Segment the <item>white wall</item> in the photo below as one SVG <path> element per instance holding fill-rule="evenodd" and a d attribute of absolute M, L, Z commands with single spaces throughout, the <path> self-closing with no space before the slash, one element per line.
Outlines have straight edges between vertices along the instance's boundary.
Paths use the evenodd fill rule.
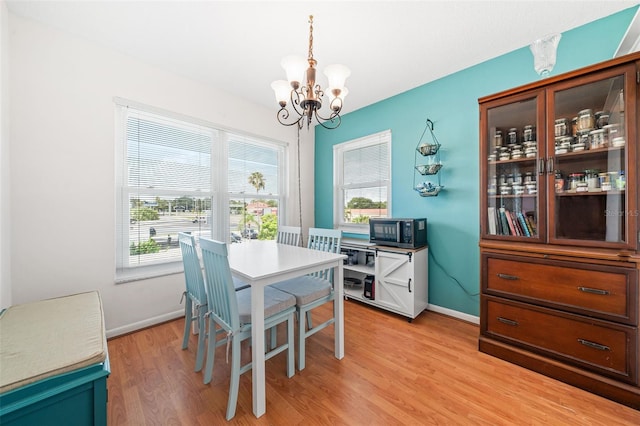
<path fill-rule="evenodd" d="M 9 14 L 11 34 L 10 43 L 11 193 L 11 287 L 14 304 L 96 289 L 100 290 L 103 299 L 108 335 L 115 335 L 179 315 L 183 307 L 179 304 L 184 285 L 182 274 L 123 284 L 114 284 L 115 261 L 114 110 L 113 97 L 117 96 L 198 118 L 230 128 L 289 142 L 291 159 L 295 159 L 295 130 L 278 124 L 275 118 L 276 107 L 269 109 L 236 98 L 216 89 L 139 62 L 122 54 L 33 21 Z M 305 226 L 310 226 L 313 219 L 313 148 L 310 134 L 304 129 L 302 145 L 304 187 L 303 194 Z M 288 223 L 297 224 L 297 207 L 292 202 L 289 206 Z M 290 188 L 296 194 L 297 179 L 292 178 Z M 290 171 L 296 170 L 295 164 L 291 164 Z"/>
<path fill-rule="evenodd" d="M 0 1 L 0 310 L 11 305 L 12 301 L 10 274 L 10 243 L 11 239 L 10 224 L 10 189 L 9 172 L 10 168 L 9 157 L 9 45 L 8 12 L 5 1 Z"/>

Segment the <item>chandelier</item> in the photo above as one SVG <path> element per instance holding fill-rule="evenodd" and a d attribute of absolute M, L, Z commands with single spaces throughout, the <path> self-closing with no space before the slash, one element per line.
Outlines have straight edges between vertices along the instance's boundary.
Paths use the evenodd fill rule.
<path fill-rule="evenodd" d="M 319 84 L 316 84 L 316 66 L 317 62 L 313 57 L 313 16 L 309 15 L 309 21 L 310 25 L 308 55 L 307 59 L 295 56 L 287 56 L 281 61 L 281 65 L 285 69 L 288 81 L 282 80 L 274 81 L 271 86 L 275 92 L 276 99 L 281 108 L 277 113 L 277 118 L 280 123 L 286 126 L 298 125 L 301 130 L 305 121 L 308 129 L 313 117 L 323 128 L 334 129 L 340 125 L 341 121 L 340 113 L 343 106 L 344 99 L 349 92 L 344 85 L 346 79 L 350 74 L 350 70 L 345 65 L 335 64 L 325 67 L 324 73 L 328 79 L 328 88 L 325 93 Z M 322 116 L 319 111 L 322 106 L 322 98 L 326 94 L 328 98 L 328 116 Z M 290 114 L 287 107 L 288 100 L 294 113 Z M 302 78 L 305 74 L 306 67 L 306 84 L 302 84 Z"/>

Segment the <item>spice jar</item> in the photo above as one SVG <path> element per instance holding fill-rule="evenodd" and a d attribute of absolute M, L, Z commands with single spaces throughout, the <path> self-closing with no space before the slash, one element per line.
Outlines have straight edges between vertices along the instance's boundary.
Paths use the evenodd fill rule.
<path fill-rule="evenodd" d="M 525 184 L 533 182 L 535 182 L 535 178 L 533 172 L 526 172 L 524 176 L 524 182 Z"/>
<path fill-rule="evenodd" d="M 579 112 L 578 117 L 578 125 L 577 130 L 579 131 L 592 130 L 594 127 L 594 117 L 593 113 L 591 109 L 584 109 Z"/>
<path fill-rule="evenodd" d="M 586 183 L 585 180 L 585 173 L 581 172 L 575 172 L 577 173 L 573 173 L 569 174 L 569 190 L 571 191 L 575 191 L 580 187 L 582 186 L 581 183 Z"/>
<path fill-rule="evenodd" d="M 626 185 L 625 173 L 624 171 L 620 171 L 616 180 L 616 189 L 620 190 L 624 190 Z"/>
<path fill-rule="evenodd" d="M 526 142 L 531 142 L 535 140 L 535 129 L 533 125 L 525 125 L 523 131 L 523 141 Z"/>
<path fill-rule="evenodd" d="M 589 191 L 595 191 L 599 189 L 600 188 L 599 181 L 599 170 L 595 169 L 589 169 L 585 170 L 587 186 Z"/>
<path fill-rule="evenodd" d="M 562 174 L 560 170 L 555 170 L 555 189 L 556 193 L 560 193 L 564 192 L 565 186 L 565 181 Z"/>
<path fill-rule="evenodd" d="M 607 145 L 605 142 L 605 129 L 597 129 L 593 130 L 589 133 L 590 145 L 590 149 L 596 149 L 606 147 Z"/>
<path fill-rule="evenodd" d="M 599 112 L 601 113 L 596 113 L 596 127 L 601 130 L 604 126 L 609 124 L 609 115 L 604 113 L 605 112 Z"/>
<path fill-rule="evenodd" d="M 502 131 L 497 129 L 495 130 L 494 139 L 494 146 L 497 147 L 502 147 L 503 143 L 503 138 Z"/>
<path fill-rule="evenodd" d="M 612 189 L 612 185 L 610 179 L 610 174 L 606 172 L 602 172 L 604 173 L 599 173 L 598 178 L 599 176 L 599 184 L 602 191 L 609 191 Z"/>
<path fill-rule="evenodd" d="M 555 119 L 555 137 L 567 136 L 568 126 L 569 126 L 568 119 L 565 118 Z"/>

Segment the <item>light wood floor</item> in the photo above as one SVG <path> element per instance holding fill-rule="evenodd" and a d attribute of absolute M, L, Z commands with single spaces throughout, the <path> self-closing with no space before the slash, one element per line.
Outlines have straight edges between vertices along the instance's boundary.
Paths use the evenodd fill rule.
<path fill-rule="evenodd" d="M 306 369 L 288 380 L 285 373 L 285 355 L 281 354 L 267 362 L 266 414 L 257 420 L 252 413 L 250 371 L 241 377 L 237 412 L 230 424 L 253 425 L 428 425 L 640 425 L 640 412 L 479 352 L 477 348 L 478 326 L 431 312 L 423 312 L 412 324 L 400 317 L 349 300 L 345 305 L 345 359 L 338 361 L 333 355 L 333 327 L 323 330 L 308 340 Z M 196 337 L 192 335 L 189 350 L 181 350 L 183 320 L 178 320 L 112 339 L 108 343 L 111 371 L 108 381 L 108 419 L 110 425 L 224 425 L 229 382 L 224 347 L 218 348 L 213 382 L 209 385 L 202 384 L 202 373 L 193 373 Z M 328 310 L 323 307 L 313 314 L 319 319 L 327 315 Z M 251 350 L 246 346 L 244 355 L 249 356 Z"/>

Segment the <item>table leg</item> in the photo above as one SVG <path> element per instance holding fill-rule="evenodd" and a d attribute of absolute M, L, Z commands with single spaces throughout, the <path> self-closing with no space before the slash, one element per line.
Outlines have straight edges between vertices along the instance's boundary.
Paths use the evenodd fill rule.
<path fill-rule="evenodd" d="M 341 258 L 336 268 L 335 269 L 334 274 L 336 278 L 335 284 L 336 284 L 334 305 L 335 331 L 335 335 L 334 339 L 335 345 L 335 356 L 338 360 L 344 358 L 344 293 L 343 270 L 343 263 Z"/>
<path fill-rule="evenodd" d="M 251 288 L 252 336 L 252 390 L 253 412 L 256 417 L 259 417 L 265 413 L 266 409 L 265 382 L 265 355 L 264 351 L 265 345 L 264 320 L 264 286 L 260 285 L 252 285 Z"/>

